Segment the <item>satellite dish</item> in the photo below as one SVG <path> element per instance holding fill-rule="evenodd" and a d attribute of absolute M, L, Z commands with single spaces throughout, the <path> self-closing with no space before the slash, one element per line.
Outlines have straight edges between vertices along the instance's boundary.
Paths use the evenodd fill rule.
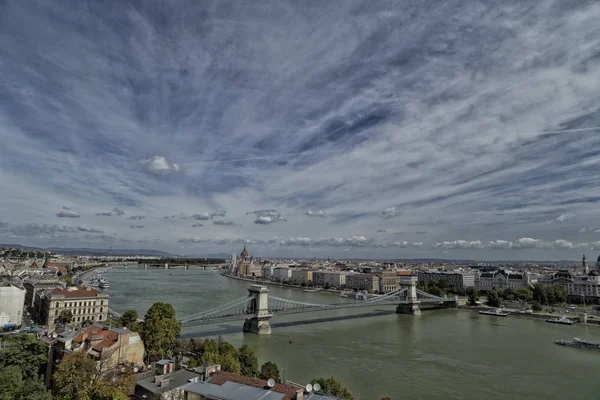
<path fill-rule="evenodd" d="M 276 383 L 274 379 L 272 378 L 270 378 L 267 382 L 267 384 L 270 388 L 274 387 Z"/>
<path fill-rule="evenodd" d="M 315 392 L 319 392 L 321 389 L 321 385 L 319 383 L 315 383 L 313 387 L 313 388 Z"/>
<path fill-rule="evenodd" d="M 305 387 L 306 392 L 310 393 L 311 391 L 312 393 L 313 387 L 309 382 Z"/>
<path fill-rule="evenodd" d="M 133 370 L 134 373 L 137 373 L 139 370 L 136 366 Z"/>

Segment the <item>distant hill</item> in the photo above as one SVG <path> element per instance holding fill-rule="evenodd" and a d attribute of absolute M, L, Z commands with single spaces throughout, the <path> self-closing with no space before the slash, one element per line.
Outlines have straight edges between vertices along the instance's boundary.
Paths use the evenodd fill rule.
<path fill-rule="evenodd" d="M 48 251 L 55 253 L 70 255 L 108 255 L 129 256 L 138 255 L 164 257 L 179 257 L 176 255 L 165 252 L 156 250 L 144 249 L 139 249 L 135 250 L 129 249 L 106 249 L 84 248 L 65 248 L 57 247 L 41 248 L 30 246 L 25 246 L 18 244 L 0 244 L 0 248 L 14 248 L 39 251 L 41 252 Z"/>

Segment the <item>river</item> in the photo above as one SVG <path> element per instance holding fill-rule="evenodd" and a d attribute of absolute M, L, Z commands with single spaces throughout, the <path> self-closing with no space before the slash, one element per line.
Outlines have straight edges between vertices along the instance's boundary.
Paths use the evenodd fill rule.
<path fill-rule="evenodd" d="M 554 345 L 553 340 L 577 337 L 600 343 L 600 327 L 550 324 L 543 321 L 510 317 L 503 318 L 483 315 L 468 311 L 448 310 L 424 311 L 420 317 L 394 314 L 391 306 L 379 306 L 370 311 L 377 316 L 304 324 L 303 319 L 335 318 L 367 313 L 366 309 L 338 310 L 275 317 L 271 320 L 273 331 L 268 337 L 241 333 L 243 320 L 208 326 L 187 327 L 183 329 L 184 336 L 206 337 L 220 335 L 236 346 L 247 344 L 256 350 L 260 363 L 270 360 L 279 364 L 285 378 L 303 384 L 315 377 L 334 376 L 353 392 L 355 399 L 372 400 L 386 393 L 397 399 L 600 399 L 599 352 L 581 350 Z M 178 316 L 190 315 L 245 296 L 250 283 L 223 277 L 217 272 L 194 269 L 130 269 L 114 268 L 104 274 L 110 281 L 110 307 L 119 312 L 134 308 L 142 316 L 155 301 L 172 303 Z M 340 302 L 339 296 L 322 293 L 306 293 L 296 289 L 269 287 L 270 293 L 279 297 L 314 303 Z"/>

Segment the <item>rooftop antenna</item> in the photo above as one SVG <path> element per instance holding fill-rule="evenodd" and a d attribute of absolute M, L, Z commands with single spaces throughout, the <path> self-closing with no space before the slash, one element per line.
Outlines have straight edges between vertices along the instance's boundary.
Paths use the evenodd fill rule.
<path fill-rule="evenodd" d="M 270 378 L 267 382 L 267 384 L 269 388 L 273 388 L 274 387 L 276 383 L 274 379 L 272 378 Z"/>

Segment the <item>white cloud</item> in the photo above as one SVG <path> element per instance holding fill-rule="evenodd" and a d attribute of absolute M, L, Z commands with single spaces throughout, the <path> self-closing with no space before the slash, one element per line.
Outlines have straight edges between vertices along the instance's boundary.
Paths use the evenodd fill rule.
<path fill-rule="evenodd" d="M 81 216 L 80 214 L 74 211 L 66 210 L 64 210 L 57 213 L 56 214 L 57 217 L 62 218 L 80 218 Z"/>
<path fill-rule="evenodd" d="M 179 165 L 169 162 L 165 157 L 156 155 L 149 159 L 140 161 L 141 164 L 145 166 L 148 172 L 154 174 L 159 175 L 163 175 L 180 172 L 183 170 Z"/>
<path fill-rule="evenodd" d="M 421 242 L 413 242 L 413 243 L 406 241 L 402 241 L 400 242 L 394 242 L 393 245 L 402 248 L 416 247 L 420 247 L 424 244 Z"/>
<path fill-rule="evenodd" d="M 264 225 L 268 225 L 280 221 L 287 221 L 278 211 L 271 209 L 263 209 L 254 211 L 248 212 L 247 211 L 246 215 L 251 214 L 255 214 L 256 218 L 254 222 L 256 224 Z"/>
<path fill-rule="evenodd" d="M 87 225 L 81 225 L 77 227 L 77 230 L 82 232 L 97 233 L 103 233 L 103 231 L 102 230 L 93 228 Z"/>
<path fill-rule="evenodd" d="M 478 240 L 476 241 L 455 240 L 453 241 L 447 241 L 436 243 L 432 246 L 435 248 L 450 249 L 481 249 L 485 247 L 482 242 Z"/>
<path fill-rule="evenodd" d="M 230 221 L 218 220 L 214 220 L 213 223 L 214 225 L 227 226 L 234 226 L 235 224 L 234 222 Z"/>
<path fill-rule="evenodd" d="M 389 207 L 391 208 L 387 208 L 380 212 L 380 217 L 385 219 L 390 218 L 396 217 L 397 216 L 401 213 L 396 211 L 396 207 Z"/>
<path fill-rule="evenodd" d="M 565 222 L 575 217 L 575 214 L 571 214 L 570 213 L 566 214 L 562 214 L 553 220 L 546 221 L 549 223 L 558 223 Z"/>
<path fill-rule="evenodd" d="M 489 241 L 486 245 L 488 248 L 493 249 L 502 249 L 507 250 L 512 248 L 513 247 L 513 243 L 509 241 L 503 240 L 492 240 L 494 241 Z"/>
<path fill-rule="evenodd" d="M 306 213 L 307 216 L 312 217 L 322 218 L 326 217 L 327 214 L 326 213 L 324 210 L 320 209 L 316 211 L 309 209 Z"/>

